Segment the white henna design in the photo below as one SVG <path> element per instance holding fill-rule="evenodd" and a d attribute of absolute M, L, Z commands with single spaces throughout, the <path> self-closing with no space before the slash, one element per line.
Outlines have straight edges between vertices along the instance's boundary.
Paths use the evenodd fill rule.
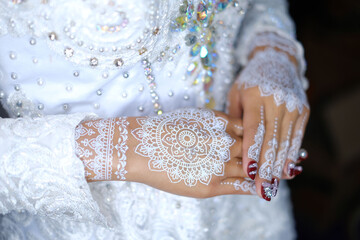
<path fill-rule="evenodd" d="M 154 117 L 144 118 L 138 118 L 137 121 L 141 127 L 132 131 L 133 136 L 141 143 L 136 147 L 135 152 L 140 155 L 149 158 L 148 166 L 151 171 L 166 172 L 171 182 L 176 183 L 182 181 L 188 186 L 195 186 L 199 182 L 207 185 L 211 181 L 212 175 L 220 176 L 224 176 L 224 162 L 230 161 L 230 147 L 236 142 L 225 131 L 227 123 L 225 119 L 215 116 L 211 110 L 187 108 L 189 109 L 182 109 L 169 113 Z"/>
<path fill-rule="evenodd" d="M 303 134 L 304 127 L 305 125 L 305 121 L 307 117 L 307 114 L 305 114 L 300 127 L 298 131 L 296 131 L 296 134 L 294 138 L 292 139 L 291 144 L 288 155 L 288 159 L 293 160 L 291 161 L 296 162 L 298 159 L 298 153 L 301 146 Z"/>
<path fill-rule="evenodd" d="M 290 61 L 288 56 L 284 53 L 276 51 L 271 48 L 267 48 L 266 50 L 258 52 L 251 60 L 242 72 L 238 80 L 238 86 L 240 87 L 244 86 L 245 89 L 258 86 L 261 96 L 273 96 L 275 102 L 277 106 L 285 103 L 287 109 L 290 113 L 296 109 L 301 113 L 304 106 L 308 107 L 307 98 L 297 71 L 295 65 Z"/>
<path fill-rule="evenodd" d="M 116 122 L 117 127 L 118 125 L 119 135 L 118 142 L 115 146 L 116 151 L 117 149 L 117 154 L 118 160 L 119 162 L 117 166 L 117 171 L 114 173 L 117 177 L 117 179 L 125 180 L 125 174 L 128 172 L 125 170 L 126 164 L 126 152 L 128 149 L 127 143 L 128 133 L 127 127 L 129 123 L 126 118 L 118 118 Z"/>
<path fill-rule="evenodd" d="M 287 135 L 287 139 L 281 143 L 280 149 L 278 153 L 277 158 L 274 164 L 273 173 L 273 175 L 279 178 L 281 178 L 284 165 L 287 158 L 288 152 L 290 145 L 290 137 L 292 130 L 293 123 L 291 121 L 290 124 Z"/>
<path fill-rule="evenodd" d="M 249 192 L 253 194 L 256 194 L 256 187 L 255 182 L 251 181 L 246 181 L 240 182 L 240 180 L 236 180 L 235 182 L 221 182 L 222 185 L 233 185 L 235 189 L 237 191 L 241 189 L 244 192 Z"/>
<path fill-rule="evenodd" d="M 83 161 L 89 171 L 84 172 L 87 177 L 93 173 L 95 175 L 89 180 L 110 180 L 112 173 L 112 166 L 114 147 L 117 151 L 117 155 L 119 158 L 116 174 L 118 179 L 124 180 L 127 172 L 125 169 L 126 163 L 126 152 L 128 148 L 126 144 L 128 136 L 127 135 L 127 127 L 128 123 L 126 118 L 120 118 L 116 119 L 112 119 L 93 121 L 78 125 L 75 132 L 76 148 L 76 153 Z M 118 143 L 114 146 L 113 140 L 115 131 L 115 127 L 118 127 L 119 135 Z M 88 136 L 79 142 L 78 141 L 81 136 Z M 92 134 L 95 137 L 91 138 Z"/>
<path fill-rule="evenodd" d="M 263 179 L 271 181 L 272 179 L 272 171 L 273 167 L 276 157 L 276 151 L 278 147 L 278 142 L 276 138 L 277 126 L 277 118 L 275 118 L 275 123 L 273 137 L 268 143 L 269 148 L 270 147 L 265 153 L 265 161 L 261 166 L 259 172 L 259 177 Z"/>
<path fill-rule="evenodd" d="M 261 106 L 261 120 L 258 126 L 257 131 L 254 137 L 254 139 L 255 143 L 251 146 L 249 147 L 248 154 L 248 158 L 251 159 L 255 160 L 257 163 L 259 160 L 259 158 L 262 146 L 265 133 L 264 118 L 264 108 L 265 107 Z"/>

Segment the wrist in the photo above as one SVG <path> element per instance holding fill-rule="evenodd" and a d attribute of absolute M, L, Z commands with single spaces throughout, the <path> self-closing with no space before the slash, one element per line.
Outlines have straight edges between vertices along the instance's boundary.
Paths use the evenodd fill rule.
<path fill-rule="evenodd" d="M 251 53 L 249 55 L 248 60 L 250 61 L 256 54 L 256 53 L 264 51 L 269 48 L 271 48 L 278 52 L 285 53 L 288 57 L 290 61 L 290 62 L 294 64 L 294 66 L 298 68 L 298 62 L 295 56 L 292 55 L 288 53 L 288 52 L 281 49 L 277 47 L 272 46 L 268 46 L 266 45 L 264 46 L 259 46 L 255 47 Z"/>

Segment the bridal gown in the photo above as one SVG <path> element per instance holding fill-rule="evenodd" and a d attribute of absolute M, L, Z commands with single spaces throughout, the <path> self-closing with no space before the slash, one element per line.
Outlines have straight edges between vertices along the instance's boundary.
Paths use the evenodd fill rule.
<path fill-rule="evenodd" d="M 235 78 L 239 67 L 246 65 L 252 39 L 259 33 L 272 32 L 295 44 L 298 56 L 302 59 L 302 48 L 294 37 L 294 26 L 288 15 L 286 2 L 279 0 L 239 0 L 235 1 L 211 0 L 178 1 L 172 0 L 140 0 L 134 1 L 112 0 L 0 0 L 0 99 L 10 118 L 0 118 L 0 239 L 216 239 L 295 239 L 295 233 L 288 190 L 283 182 L 276 198 L 269 203 L 256 196 L 221 196 L 208 199 L 195 199 L 169 194 L 142 184 L 129 182 L 108 182 L 86 183 L 82 162 L 74 155 L 74 128 L 81 121 L 88 118 L 124 116 L 146 116 L 159 114 L 183 107 L 207 107 L 219 110 L 225 110 L 227 93 Z M 144 58 L 150 63 L 144 67 Z"/>

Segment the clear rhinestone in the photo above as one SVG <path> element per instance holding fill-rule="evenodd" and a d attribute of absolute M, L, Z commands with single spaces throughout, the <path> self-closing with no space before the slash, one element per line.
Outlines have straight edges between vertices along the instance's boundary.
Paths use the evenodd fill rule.
<path fill-rule="evenodd" d="M 140 91 L 138 92 L 142 92 L 144 90 L 144 86 L 141 85 L 138 90 Z"/>
<path fill-rule="evenodd" d="M 138 106 L 138 110 L 142 112 L 144 110 L 143 106 Z"/>
<path fill-rule="evenodd" d="M 123 98 L 126 98 L 127 97 L 127 93 L 125 92 L 123 92 L 122 95 Z"/>
<path fill-rule="evenodd" d="M 169 97 L 172 97 L 174 95 L 173 91 L 169 91 L 168 94 Z"/>
<path fill-rule="evenodd" d="M 37 64 L 38 63 L 38 59 L 37 58 L 33 58 L 33 60 L 32 60 L 34 64 Z"/>
<path fill-rule="evenodd" d="M 73 74 L 74 77 L 78 77 L 79 75 L 79 71 L 74 71 Z"/>
<path fill-rule="evenodd" d="M 114 60 L 114 64 L 116 67 L 120 67 L 124 65 L 124 62 L 122 58 L 118 58 Z"/>
<path fill-rule="evenodd" d="M 4 91 L 0 91 L 0 99 L 2 99 L 6 96 L 5 95 Z"/>
<path fill-rule="evenodd" d="M 73 56 L 74 52 L 74 50 L 72 48 L 68 47 L 64 49 L 64 55 L 69 58 Z"/>
<path fill-rule="evenodd" d="M 124 78 L 128 78 L 129 76 L 130 75 L 126 72 L 124 72 L 123 75 Z"/>
<path fill-rule="evenodd" d="M 102 89 L 98 89 L 96 92 L 97 95 L 100 96 L 101 96 L 103 92 L 102 93 Z"/>
<path fill-rule="evenodd" d="M 20 85 L 16 84 L 14 87 L 14 90 L 19 91 L 21 89 Z"/>
<path fill-rule="evenodd" d="M 184 100 L 189 100 L 189 96 L 188 95 L 184 95 Z"/>
<path fill-rule="evenodd" d="M 100 104 L 98 103 L 94 103 L 93 106 L 95 109 L 99 109 L 100 108 Z"/>
<path fill-rule="evenodd" d="M 90 59 L 90 66 L 94 67 L 98 65 L 98 59 L 95 57 L 91 58 Z"/>

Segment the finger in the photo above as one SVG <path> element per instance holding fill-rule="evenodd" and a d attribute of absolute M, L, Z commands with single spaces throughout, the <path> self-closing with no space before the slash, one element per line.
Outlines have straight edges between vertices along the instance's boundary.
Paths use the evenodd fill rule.
<path fill-rule="evenodd" d="M 237 160 L 232 160 L 227 163 L 226 162 L 225 169 L 225 174 L 226 178 L 233 177 L 244 177 L 242 178 L 248 177 L 247 173 L 245 172 L 244 171 L 241 164 L 238 163 L 242 161 L 239 159 L 235 159 Z"/>
<path fill-rule="evenodd" d="M 243 139 L 239 137 L 235 136 L 231 136 L 235 141 L 233 145 L 230 148 L 230 161 L 238 161 L 236 160 L 242 157 L 242 151 Z"/>
<path fill-rule="evenodd" d="M 256 191 L 255 182 L 251 180 L 247 180 L 243 178 L 227 178 L 221 182 L 219 187 L 218 190 L 218 194 L 221 195 L 233 194 L 248 195 L 256 195 Z"/>
<path fill-rule="evenodd" d="M 288 179 L 290 179 L 298 175 L 302 172 L 302 167 L 300 166 L 296 166 L 296 162 L 298 161 L 299 157 L 299 150 L 301 146 L 304 133 L 305 127 L 308 121 L 309 111 L 305 109 L 303 110 L 305 110 L 296 121 L 296 124 L 294 129 L 292 135 L 291 143 L 286 162 L 283 172 L 283 178 Z"/>
<path fill-rule="evenodd" d="M 242 114 L 242 109 L 240 96 L 239 91 L 239 87 L 238 89 L 237 83 L 235 83 L 230 90 L 228 95 L 228 99 L 227 103 L 226 112 L 230 116 L 236 118 L 241 118 Z"/>
<path fill-rule="evenodd" d="M 265 200 L 270 201 L 272 197 L 268 195 L 270 194 L 266 194 L 267 190 L 270 187 L 266 185 L 270 185 L 273 180 L 273 176 L 272 172 L 278 149 L 280 134 L 279 123 L 283 120 L 273 116 L 278 116 L 278 108 L 276 108 L 273 112 L 271 108 L 266 114 L 265 112 L 266 120 L 265 126 L 266 130 L 264 138 L 264 143 L 261 151 L 259 163 L 259 171 L 256 177 L 256 182 L 257 190 L 258 194 L 264 198 Z"/>
<path fill-rule="evenodd" d="M 239 118 L 232 118 L 230 124 L 228 124 L 232 127 L 231 129 L 233 133 L 237 136 L 242 137 L 243 135 L 243 121 Z"/>
<path fill-rule="evenodd" d="M 254 180 L 257 172 L 260 153 L 262 147 L 265 130 L 264 121 L 263 106 L 253 107 L 249 106 L 246 110 L 245 108 L 243 123 L 244 124 L 243 147 L 243 155 L 242 153 L 243 165 L 244 171 L 246 171 L 251 179 Z"/>
<path fill-rule="evenodd" d="M 281 133 L 279 149 L 277 153 L 276 162 L 275 160 L 273 171 L 273 176 L 279 180 L 281 179 L 283 173 L 283 169 L 285 165 L 288 154 L 288 153 L 290 146 L 290 142 L 293 130 L 293 123 L 297 120 L 299 116 L 298 111 L 294 111 L 290 113 L 288 112 L 287 112 L 284 117 L 282 123 L 281 129 Z"/>

